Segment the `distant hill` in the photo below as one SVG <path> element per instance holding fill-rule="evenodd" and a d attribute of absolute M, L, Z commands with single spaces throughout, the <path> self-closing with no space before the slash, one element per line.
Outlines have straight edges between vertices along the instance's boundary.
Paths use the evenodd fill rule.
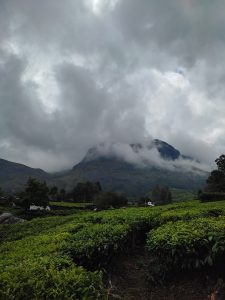
<path fill-rule="evenodd" d="M 12 162 L 2 159 L 0 159 L 0 185 L 4 190 L 4 191 L 12 193 L 21 190 L 29 177 L 35 177 L 40 179 L 45 180 L 49 179 L 52 176 L 40 169 L 36 169 L 20 164 Z"/>
<path fill-rule="evenodd" d="M 50 185 L 56 185 L 60 188 L 72 189 L 78 182 L 91 181 L 99 181 L 104 190 L 113 191 L 123 193 L 129 196 L 137 196 L 147 194 L 155 185 L 166 185 L 172 188 L 190 191 L 195 191 L 204 186 L 208 173 L 202 169 L 200 164 L 193 159 L 183 156 L 177 149 L 165 142 L 160 140 L 154 140 L 146 144 L 135 143 L 133 144 L 109 143 L 103 143 L 95 146 L 89 149 L 81 162 L 76 165 L 70 170 L 53 174 L 50 174 L 40 169 L 35 169 L 19 164 L 0 159 L 0 186 L 7 192 L 15 192 L 21 190 L 29 177 L 34 177 L 45 181 Z"/>

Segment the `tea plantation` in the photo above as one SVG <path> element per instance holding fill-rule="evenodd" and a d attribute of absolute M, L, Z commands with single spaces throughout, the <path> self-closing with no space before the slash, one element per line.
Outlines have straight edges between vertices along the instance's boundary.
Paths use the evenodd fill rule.
<path fill-rule="evenodd" d="M 148 276 L 152 279 L 163 280 L 171 270 L 191 270 L 205 268 L 206 266 L 213 267 L 220 263 L 225 256 L 225 201 L 209 203 L 200 203 L 196 201 L 186 201 L 165 206 L 132 208 L 127 208 L 97 212 L 88 212 L 82 211 L 78 213 L 66 216 L 54 216 L 43 218 L 36 218 L 26 222 L 12 225 L 1 225 L 0 230 L 0 299 L 91 299 L 107 299 L 107 273 L 110 267 L 110 262 L 120 254 L 126 255 L 135 245 L 136 241 L 142 237 L 143 241 L 142 246 L 156 259 L 157 265 L 153 273 Z"/>

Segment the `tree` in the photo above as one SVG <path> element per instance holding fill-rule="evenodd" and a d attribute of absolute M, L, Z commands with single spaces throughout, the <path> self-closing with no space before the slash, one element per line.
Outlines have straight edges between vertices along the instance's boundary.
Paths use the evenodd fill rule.
<path fill-rule="evenodd" d="M 19 194 L 20 200 L 20 205 L 26 209 L 30 209 L 30 205 L 42 206 L 46 207 L 47 206 L 49 202 L 48 193 L 49 191 L 47 186 L 45 182 L 41 182 L 34 178 L 29 178 L 25 187 L 24 191 Z"/>
<path fill-rule="evenodd" d="M 94 202 L 94 203 L 97 207 L 98 208 L 102 209 L 106 209 L 110 207 L 117 208 L 121 207 L 126 206 L 128 201 L 127 198 L 122 195 L 111 192 L 103 192 L 101 193 L 95 197 Z"/>
<path fill-rule="evenodd" d="M 0 186 L 0 196 L 1 198 L 4 194 L 2 188 Z"/>
<path fill-rule="evenodd" d="M 207 180 L 207 185 L 205 189 L 208 192 L 225 192 L 225 156 L 223 153 L 220 157 L 215 160 L 215 161 L 217 165 L 217 170 L 213 170 L 210 174 Z"/>
<path fill-rule="evenodd" d="M 172 195 L 170 190 L 167 186 L 163 187 L 156 186 L 156 187 L 152 189 L 152 196 L 151 198 L 154 203 L 159 204 L 167 204 L 172 202 Z"/>
<path fill-rule="evenodd" d="M 225 156 L 223 153 L 220 157 L 215 160 L 216 163 L 218 168 L 218 171 L 221 171 L 224 175 L 225 173 Z"/>
<path fill-rule="evenodd" d="M 211 192 L 225 192 L 225 174 L 222 172 L 218 170 L 213 170 L 210 174 L 210 175 L 207 180 L 207 182 L 206 191 Z"/>
<path fill-rule="evenodd" d="M 58 191 L 58 188 L 55 186 L 54 186 L 50 189 L 49 193 L 49 197 L 50 196 L 52 200 L 56 200 Z"/>
<path fill-rule="evenodd" d="M 93 201 L 96 196 L 102 191 L 101 186 L 99 182 L 94 183 L 87 181 L 89 182 L 82 183 L 78 183 L 74 189 L 72 190 L 71 195 L 75 202 L 89 202 Z"/>
<path fill-rule="evenodd" d="M 143 196 L 139 198 L 137 202 L 138 205 L 142 206 L 143 205 L 147 205 L 147 202 L 151 200 L 150 199 L 149 197 L 145 197 Z"/>
<path fill-rule="evenodd" d="M 59 192 L 57 196 L 57 200 L 60 201 L 65 201 L 66 199 L 66 191 L 63 187 Z"/>

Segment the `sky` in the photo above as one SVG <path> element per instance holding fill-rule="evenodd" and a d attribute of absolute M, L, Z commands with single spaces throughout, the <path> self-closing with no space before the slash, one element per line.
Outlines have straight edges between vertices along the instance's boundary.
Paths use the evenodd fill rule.
<path fill-rule="evenodd" d="M 0 157 L 52 172 L 70 168 L 82 159 L 89 147 L 102 142 L 135 143 L 157 138 L 166 141 L 178 149 L 184 154 L 194 157 L 210 167 L 218 155 L 224 153 L 225 143 L 225 4 L 224 0 L 90 0 L 0 0 Z"/>

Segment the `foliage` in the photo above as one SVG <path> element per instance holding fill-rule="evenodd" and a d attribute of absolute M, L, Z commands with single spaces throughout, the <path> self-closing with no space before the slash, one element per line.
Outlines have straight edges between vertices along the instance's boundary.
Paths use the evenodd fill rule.
<path fill-rule="evenodd" d="M 149 232 L 147 240 L 147 249 L 158 257 L 161 264 L 164 268 L 189 269 L 199 268 L 206 265 L 212 266 L 221 256 L 225 254 L 225 217 L 221 217 L 219 218 L 197 218 L 190 221 L 178 221 L 174 223 L 170 222 L 165 224 L 160 227 Z"/>
<path fill-rule="evenodd" d="M 225 173 L 225 156 L 223 153 L 220 157 L 215 160 L 216 163 L 219 171 L 223 173 Z"/>
<path fill-rule="evenodd" d="M 217 263 L 225 253 L 225 201 L 209 203 L 201 203 L 197 201 L 175 203 L 163 206 L 151 207 L 139 207 L 125 208 L 96 212 L 79 212 L 73 215 L 58 217 L 37 218 L 20 224 L 6 225 L 0 225 L 1 236 L 0 253 L 0 299 L 104 299 L 105 293 L 101 268 L 107 266 L 110 259 L 120 252 L 132 248 L 137 238 L 149 231 L 147 245 L 151 253 L 155 255 L 156 259 L 155 271 L 161 279 L 165 274 L 166 267 L 173 267 L 194 268 Z"/>
<path fill-rule="evenodd" d="M 111 192 L 103 192 L 96 196 L 94 200 L 94 204 L 99 208 L 101 209 L 105 209 L 111 207 L 117 208 L 122 207 L 126 205 L 128 201 L 127 198 L 121 195 Z"/>
<path fill-rule="evenodd" d="M 50 188 L 49 193 L 50 199 L 55 201 L 57 198 L 58 190 L 57 186 L 54 186 Z"/>
<path fill-rule="evenodd" d="M 207 192 L 225 192 L 225 155 L 221 155 L 220 157 L 215 160 L 218 170 L 213 170 L 207 180 L 207 184 L 206 189 Z"/>
<path fill-rule="evenodd" d="M 71 195 L 74 201 L 77 202 L 85 202 L 92 201 L 96 195 L 97 195 L 102 191 L 101 186 L 99 182 L 94 183 L 87 181 L 89 182 L 82 183 L 78 183 L 74 189 L 72 190 Z"/>
<path fill-rule="evenodd" d="M 173 202 L 182 201 L 190 201 L 196 198 L 196 196 L 193 192 L 185 190 L 179 189 L 171 189 L 172 196 L 172 200 Z"/>
<path fill-rule="evenodd" d="M 3 194 L 3 190 L 0 186 L 0 197 L 2 197 L 4 193 Z"/>
<path fill-rule="evenodd" d="M 25 187 L 25 190 L 19 194 L 20 198 L 19 204 L 26 209 L 29 209 L 30 205 L 42 206 L 46 207 L 47 206 L 49 201 L 48 194 L 48 188 L 45 182 L 41 182 L 34 178 L 29 178 Z"/>
<path fill-rule="evenodd" d="M 203 192 L 199 194 L 199 198 L 202 202 L 206 202 L 219 201 L 225 200 L 225 193 L 223 192 Z"/>
<path fill-rule="evenodd" d="M 213 170 L 207 180 L 207 184 L 206 191 L 213 192 L 225 192 L 225 174 L 222 172 L 218 170 Z"/>
<path fill-rule="evenodd" d="M 0 258 L 4 263 L 5 267 L 0 269 L 0 298 L 3 299 L 90 299 L 102 299 L 104 292 L 101 272 L 88 272 L 81 267 L 77 267 L 68 256 L 62 254 L 61 250 L 65 244 L 68 234 L 64 232 L 60 232 L 53 234 L 41 235 L 34 237 L 30 237 L 17 241 L 5 243 L 1 248 Z"/>
<path fill-rule="evenodd" d="M 137 202 L 138 205 L 140 206 L 145 205 L 146 206 L 149 201 L 150 201 L 152 200 L 148 197 L 145 197 L 143 196 L 139 198 Z"/>
<path fill-rule="evenodd" d="M 89 225 L 85 226 L 80 230 L 71 236 L 71 240 L 70 253 L 75 260 L 75 261 L 84 266 L 91 267 L 103 266 L 108 264 L 115 253 L 125 248 L 126 242 L 128 238 L 129 229 L 129 225 L 117 224 L 113 226 L 110 224 L 95 224 L 91 226 Z"/>
<path fill-rule="evenodd" d="M 152 201 L 156 204 L 167 204 L 172 202 L 172 195 L 170 189 L 167 187 L 162 187 L 156 186 L 156 187 L 152 189 L 152 193 L 151 197 Z"/>
<path fill-rule="evenodd" d="M 93 203 L 89 203 L 87 202 L 88 203 L 82 202 L 82 203 L 66 202 L 54 202 L 52 201 L 48 204 L 50 204 L 50 206 L 65 208 L 85 208 L 92 207 L 93 205 Z"/>

